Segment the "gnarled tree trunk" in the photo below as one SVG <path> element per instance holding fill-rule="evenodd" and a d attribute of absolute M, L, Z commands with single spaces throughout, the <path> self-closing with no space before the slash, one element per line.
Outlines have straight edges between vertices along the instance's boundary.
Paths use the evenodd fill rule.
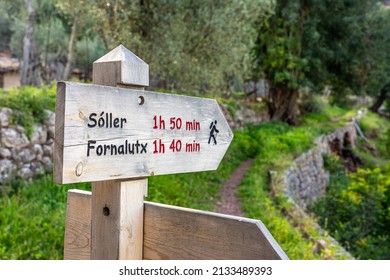
<path fill-rule="evenodd" d="M 377 113 L 379 109 L 386 100 L 386 99 L 390 98 L 390 82 L 383 86 L 378 97 L 377 98 L 376 102 L 371 106 L 370 110 L 376 113 Z"/>
<path fill-rule="evenodd" d="M 298 125 L 298 108 L 297 103 L 299 95 L 298 90 L 292 89 L 279 87 L 275 87 L 270 89 L 268 102 L 267 103 L 269 114 L 271 120 L 279 120 L 284 121 L 291 125 Z"/>

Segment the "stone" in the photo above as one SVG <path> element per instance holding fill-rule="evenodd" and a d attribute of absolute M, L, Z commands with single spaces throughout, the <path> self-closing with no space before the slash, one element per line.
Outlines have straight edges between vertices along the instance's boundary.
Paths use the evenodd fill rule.
<path fill-rule="evenodd" d="M 0 147 L 0 159 L 10 159 L 12 155 L 11 151 L 9 149 Z"/>
<path fill-rule="evenodd" d="M 25 131 L 24 127 L 20 125 L 16 125 L 15 128 L 18 133 L 24 134 L 25 132 Z"/>
<path fill-rule="evenodd" d="M 43 156 L 50 157 L 51 159 L 53 152 L 53 145 L 44 145 L 42 146 L 43 148 Z"/>
<path fill-rule="evenodd" d="M 31 165 L 29 164 L 24 164 L 19 170 L 18 169 L 17 176 L 25 180 L 31 179 L 33 176 L 33 172 L 31 170 Z"/>
<path fill-rule="evenodd" d="M 36 160 L 41 161 L 43 157 L 44 152 L 42 146 L 38 144 L 35 144 L 32 149 L 36 157 Z"/>
<path fill-rule="evenodd" d="M 41 125 L 34 125 L 33 128 L 33 130 L 31 138 L 31 144 L 42 144 L 46 143 L 47 139 L 48 133 L 45 127 Z"/>
<path fill-rule="evenodd" d="M 288 195 L 298 204 L 302 207 L 305 208 L 313 202 L 324 195 L 326 191 L 326 187 L 329 182 L 329 173 L 324 168 L 323 155 L 331 152 L 330 146 L 329 144 L 336 139 L 337 139 L 342 145 L 347 133 L 352 146 L 353 146 L 356 140 L 356 131 L 354 127 L 350 125 L 337 129 L 329 134 L 320 136 L 313 142 L 317 145 L 305 153 L 302 154 L 294 160 L 294 164 L 284 173 L 286 177 L 284 180 L 288 189 Z"/>
<path fill-rule="evenodd" d="M 0 109 L 0 128 L 8 127 L 10 122 L 10 118 L 11 118 L 13 112 L 12 109 L 3 107 L 3 108 Z"/>
<path fill-rule="evenodd" d="M 55 113 L 49 110 L 44 110 L 45 114 L 46 112 L 47 117 L 45 121 L 44 122 L 45 125 L 48 126 L 55 126 Z"/>
<path fill-rule="evenodd" d="M 50 138 L 54 138 L 55 132 L 55 113 L 48 110 L 45 110 L 46 113 L 48 117 L 47 118 L 44 122 L 44 123 L 47 128 L 47 137 Z"/>
<path fill-rule="evenodd" d="M 316 240 L 315 243 L 314 248 L 314 252 L 318 254 L 320 254 L 323 250 L 327 249 L 328 245 L 328 243 L 324 240 Z"/>
<path fill-rule="evenodd" d="M 28 163 L 36 159 L 36 155 L 35 154 L 31 149 L 27 148 L 26 148 L 22 150 L 18 153 L 18 159 L 23 163 Z"/>
<path fill-rule="evenodd" d="M 44 165 L 45 171 L 48 172 L 52 172 L 53 170 L 53 163 L 50 157 L 43 157 L 42 162 Z"/>
<path fill-rule="evenodd" d="M 12 179 L 15 173 L 17 168 L 16 166 L 11 160 L 7 159 L 2 159 L 4 160 L 0 160 L 0 184 L 8 179 Z"/>
<path fill-rule="evenodd" d="M 4 147 L 9 148 L 23 148 L 28 147 L 30 143 L 28 139 L 24 133 L 22 133 L 17 130 L 13 128 L 2 128 L 0 132 L 0 142 Z"/>
<path fill-rule="evenodd" d="M 30 164 L 30 168 L 32 173 L 34 177 L 40 175 L 44 174 L 45 173 L 45 169 L 43 164 L 41 162 L 35 161 Z"/>

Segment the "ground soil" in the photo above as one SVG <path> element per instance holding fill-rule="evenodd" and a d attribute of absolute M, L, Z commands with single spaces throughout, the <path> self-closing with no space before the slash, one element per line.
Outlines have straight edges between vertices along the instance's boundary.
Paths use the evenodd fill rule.
<path fill-rule="evenodd" d="M 240 216 L 244 216 L 241 210 L 241 204 L 237 196 L 237 190 L 238 186 L 253 163 L 253 159 L 249 159 L 241 164 L 233 173 L 229 179 L 225 181 L 219 193 L 221 197 L 220 201 L 215 205 L 216 212 L 230 215 Z"/>

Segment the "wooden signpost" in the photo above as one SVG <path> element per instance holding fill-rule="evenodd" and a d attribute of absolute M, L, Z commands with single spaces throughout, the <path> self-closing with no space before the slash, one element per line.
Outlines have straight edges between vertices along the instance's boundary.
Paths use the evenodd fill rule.
<path fill-rule="evenodd" d="M 215 100 L 151 92 L 142 89 L 149 84 L 149 69 L 147 64 L 124 47 L 119 46 L 93 64 L 93 85 L 65 82 L 59 82 L 57 87 L 54 162 L 54 179 L 58 184 L 92 181 L 92 193 L 69 190 L 65 239 L 65 259 L 220 259 L 226 257 L 230 259 L 262 259 L 286 259 L 287 257 L 260 221 L 251 220 L 211 213 L 144 202 L 144 198 L 147 194 L 147 176 L 212 170 L 216 170 L 233 138 L 233 134 Z"/>
<path fill-rule="evenodd" d="M 57 183 L 66 183 L 108 180 L 166 174 L 212 170 L 216 170 L 226 151 L 233 137 L 232 133 L 218 105 L 215 100 L 185 96 L 103 86 L 64 82 L 58 83 L 57 102 L 64 113 L 58 116 L 58 121 L 63 135 L 58 134 L 59 139 L 56 143 L 58 153 L 58 168 L 55 168 L 55 178 Z"/>

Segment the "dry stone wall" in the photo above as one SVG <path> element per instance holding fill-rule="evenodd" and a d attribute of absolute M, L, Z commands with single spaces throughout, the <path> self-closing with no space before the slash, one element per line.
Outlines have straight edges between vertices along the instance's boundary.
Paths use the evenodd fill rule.
<path fill-rule="evenodd" d="M 24 128 L 18 125 L 14 125 L 11 121 L 14 113 L 12 109 L 6 108 L 0 108 L 0 185 L 4 182 L 17 178 L 28 180 L 40 174 L 52 172 L 53 165 L 52 161 L 54 134 L 55 116 L 54 112 L 46 110 L 47 119 L 41 124 L 37 124 L 33 126 L 31 138 L 27 137 Z"/>
<path fill-rule="evenodd" d="M 329 174 L 324 168 L 323 156 L 331 154 L 333 152 L 340 153 L 342 152 L 336 150 L 355 146 L 357 134 L 354 124 L 351 121 L 347 126 L 340 128 L 329 134 L 318 137 L 315 141 L 316 146 L 294 160 L 293 165 L 285 171 L 285 180 L 287 195 L 295 201 L 298 205 L 304 209 L 313 202 L 324 195 L 329 181 Z M 335 145 L 335 143 L 340 143 L 340 145 Z"/>

